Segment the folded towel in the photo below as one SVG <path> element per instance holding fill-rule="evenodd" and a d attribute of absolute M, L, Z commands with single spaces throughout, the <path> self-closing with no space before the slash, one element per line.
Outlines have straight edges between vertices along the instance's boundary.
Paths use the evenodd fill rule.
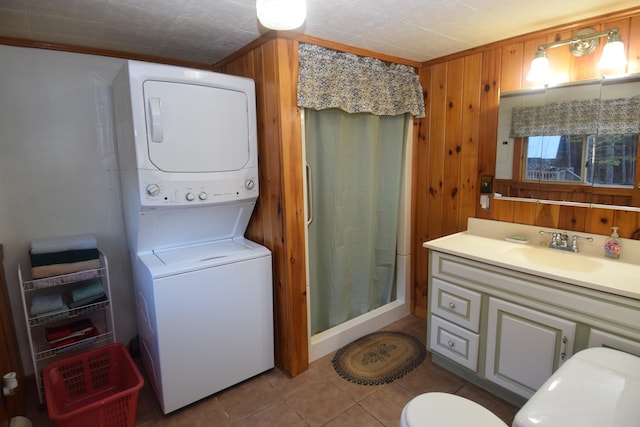
<path fill-rule="evenodd" d="M 96 259 L 97 260 L 91 260 L 65 264 L 56 264 L 44 266 L 32 267 L 31 274 L 33 279 L 39 279 L 66 274 L 74 273 L 86 270 L 97 269 L 101 267 L 100 260 Z"/>
<path fill-rule="evenodd" d="M 87 298 L 74 301 L 69 304 L 69 307 L 73 309 L 76 308 L 108 300 L 105 293 L 100 293 L 102 294 L 95 295 Z"/>
<path fill-rule="evenodd" d="M 74 287 L 71 292 L 71 297 L 73 302 L 75 302 L 96 296 L 104 293 L 104 288 L 102 282 L 98 280 L 96 280 Z"/>
<path fill-rule="evenodd" d="M 40 295 L 34 296 L 31 302 L 30 312 L 32 316 L 40 315 L 46 313 L 50 313 L 63 310 L 67 308 L 64 303 L 61 294 L 51 294 L 49 295 Z"/>
<path fill-rule="evenodd" d="M 39 278 L 39 280 L 34 280 L 32 283 L 34 289 L 42 289 L 54 286 L 58 286 L 61 284 L 57 276 L 45 278 Z M 92 269 L 86 270 L 81 272 L 81 280 L 88 280 L 93 279 L 99 277 L 100 273 L 98 269 Z M 37 268 L 42 268 L 41 266 Z"/>
<path fill-rule="evenodd" d="M 70 335 L 77 332 L 94 326 L 91 320 L 85 318 L 59 326 L 55 327 L 48 327 L 45 329 L 45 333 L 47 341 L 51 342 L 62 338 L 66 338 Z"/>
<path fill-rule="evenodd" d="M 98 335 L 98 331 L 89 319 L 84 319 L 58 327 L 46 328 L 45 332 L 47 341 L 54 347 L 59 347 L 74 343 Z"/>
<path fill-rule="evenodd" d="M 99 259 L 100 254 L 97 249 L 83 249 L 79 250 L 73 250 L 58 252 L 38 254 L 29 253 L 32 267 L 55 264 L 64 264 L 83 261 Z"/>
<path fill-rule="evenodd" d="M 38 254 L 60 252 L 71 250 L 90 249 L 97 249 L 97 241 L 94 235 L 85 234 L 81 235 L 36 239 L 31 242 L 31 254 Z"/>

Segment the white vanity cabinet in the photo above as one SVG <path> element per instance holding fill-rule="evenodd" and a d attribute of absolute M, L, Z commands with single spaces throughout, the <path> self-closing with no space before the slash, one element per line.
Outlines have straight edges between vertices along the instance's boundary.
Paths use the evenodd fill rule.
<path fill-rule="evenodd" d="M 588 347 L 605 345 L 640 355 L 640 300 L 578 286 L 519 270 L 517 265 L 512 268 L 440 251 L 430 246 L 428 344 L 434 362 L 495 393 L 515 404 L 522 404 L 545 382 L 557 368 L 575 352 Z"/>

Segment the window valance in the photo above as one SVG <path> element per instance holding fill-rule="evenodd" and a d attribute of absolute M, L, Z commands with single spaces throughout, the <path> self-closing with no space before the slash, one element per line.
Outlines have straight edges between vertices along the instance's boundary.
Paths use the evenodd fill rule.
<path fill-rule="evenodd" d="M 413 68 L 405 65 L 397 64 L 388 65 L 378 59 L 340 52 L 313 45 L 300 43 L 299 48 L 299 57 L 300 67 L 297 91 L 297 106 L 319 110 L 337 108 L 353 114 L 367 112 L 376 115 L 396 115 L 409 113 L 416 117 L 425 117 L 425 110 L 422 89 L 417 76 Z"/>
<path fill-rule="evenodd" d="M 512 123 L 510 137 L 540 136 L 574 134 L 615 134 L 636 133 L 640 132 L 640 96 L 627 98 L 578 100 L 548 103 L 544 105 L 528 107 L 514 107 L 512 113 Z"/>

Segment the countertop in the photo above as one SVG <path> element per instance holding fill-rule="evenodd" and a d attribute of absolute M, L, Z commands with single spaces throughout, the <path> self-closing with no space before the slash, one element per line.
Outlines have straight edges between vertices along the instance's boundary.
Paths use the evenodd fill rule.
<path fill-rule="evenodd" d="M 640 300 L 640 265 L 633 262 L 636 251 L 640 249 L 640 242 L 621 239 L 623 249 L 632 253 L 621 259 L 611 259 L 597 253 L 608 237 L 583 233 L 567 232 L 595 238 L 593 243 L 584 242 L 582 252 L 576 253 L 549 248 L 548 239 L 538 233 L 541 227 L 537 227 L 470 218 L 468 230 L 429 241 L 422 244 L 426 248 L 517 271 L 613 294 Z M 514 243 L 503 239 L 514 234 L 531 238 L 527 243 Z"/>

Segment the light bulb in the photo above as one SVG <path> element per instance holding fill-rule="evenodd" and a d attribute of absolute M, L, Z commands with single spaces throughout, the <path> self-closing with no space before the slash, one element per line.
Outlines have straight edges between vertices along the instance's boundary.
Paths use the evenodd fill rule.
<path fill-rule="evenodd" d="M 300 27 L 304 22 L 306 18 L 306 0 L 256 0 L 256 8 L 257 16 L 261 24 L 267 28 L 275 30 L 291 30 Z"/>
<path fill-rule="evenodd" d="M 538 50 L 533 60 L 532 61 L 530 69 L 527 75 L 526 80 L 532 82 L 546 82 L 549 76 L 550 72 L 549 62 L 544 50 Z"/>
<path fill-rule="evenodd" d="M 624 45 L 618 33 L 610 35 L 606 44 L 605 44 L 601 58 L 598 64 L 598 68 L 603 69 L 615 69 L 617 70 L 622 69 L 626 66 L 627 62 L 626 56 L 624 50 Z"/>

